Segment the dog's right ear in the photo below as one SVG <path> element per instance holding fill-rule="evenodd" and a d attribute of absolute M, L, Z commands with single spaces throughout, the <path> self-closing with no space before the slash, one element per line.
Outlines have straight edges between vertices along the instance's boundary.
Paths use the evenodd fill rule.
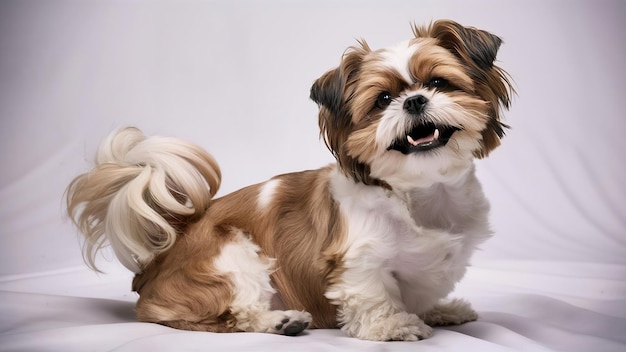
<path fill-rule="evenodd" d="M 352 126 L 352 115 L 347 103 L 354 94 L 363 58 L 370 50 L 365 41 L 360 41 L 361 47 L 350 47 L 344 54 L 340 66 L 327 72 L 314 82 L 310 92 L 310 98 L 319 105 L 319 120 L 320 134 L 328 148 L 338 160 L 342 159 L 341 155 L 345 154 L 342 149 Z"/>
<path fill-rule="evenodd" d="M 345 105 L 343 101 L 343 89 L 344 85 L 340 67 L 327 72 L 313 83 L 310 93 L 310 98 L 318 104 L 319 108 L 319 113 L 318 120 L 320 131 L 320 136 L 324 141 L 328 148 L 336 158 L 339 158 L 339 148 L 342 143 L 340 140 L 345 138 L 346 128 L 350 123 L 351 118 L 346 112 Z"/>
<path fill-rule="evenodd" d="M 321 107 L 328 109 L 334 115 L 340 115 L 344 107 L 345 103 L 354 92 L 349 88 L 354 81 L 360 68 L 364 56 L 372 50 L 363 39 L 359 41 L 360 46 L 351 47 L 347 49 L 342 58 L 340 65 L 336 68 L 327 72 L 315 81 L 310 91 L 310 98 L 314 101 Z"/>
<path fill-rule="evenodd" d="M 352 116 L 348 102 L 354 94 L 357 84 L 358 76 L 364 56 L 371 51 L 365 42 L 361 41 L 361 47 L 350 47 L 344 54 L 340 66 L 327 72 L 314 82 L 310 92 L 310 98 L 318 104 L 319 108 L 318 122 L 320 129 L 320 135 L 329 149 L 341 165 L 350 164 L 346 159 L 350 159 L 345 150 L 345 142 L 353 127 Z"/>
<path fill-rule="evenodd" d="M 340 67 L 329 71 L 316 80 L 310 90 L 310 98 L 322 108 L 323 107 L 329 110 L 335 114 L 339 111 L 342 105 L 343 95 L 342 93 L 344 84 L 341 76 Z"/>

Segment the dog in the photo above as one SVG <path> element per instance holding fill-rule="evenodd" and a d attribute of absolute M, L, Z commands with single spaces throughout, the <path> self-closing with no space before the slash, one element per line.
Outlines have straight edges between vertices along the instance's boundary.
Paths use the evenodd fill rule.
<path fill-rule="evenodd" d="M 489 204 L 475 175 L 474 159 L 485 157 L 499 145 L 507 127 L 499 115 L 508 108 L 514 91 L 508 74 L 494 63 L 502 41 L 498 36 L 448 20 L 439 20 L 424 26 L 413 26 L 413 37 L 397 45 L 373 51 L 363 39 L 345 51 L 338 67 L 327 72 L 313 83 L 309 96 L 318 106 L 321 137 L 337 161 L 321 169 L 284 174 L 213 200 L 222 179 L 219 167 L 213 157 L 197 145 L 179 139 L 144 135 L 138 128 L 128 127 L 113 132 L 99 147 L 93 169 L 73 179 L 66 192 L 68 215 L 85 237 L 83 254 L 88 265 L 96 271 L 95 253 L 109 243 L 121 263 L 135 273 L 133 288 L 139 295 L 135 310 L 138 320 L 186 330 L 217 332 L 261 332 L 295 336 L 310 328 L 340 328 L 349 335 L 361 339 L 381 341 L 397 340 L 414 341 L 431 337 L 433 326 L 467 323 L 477 319 L 477 314 L 465 300 L 446 298 L 465 273 L 474 249 L 491 235 L 488 222 Z"/>

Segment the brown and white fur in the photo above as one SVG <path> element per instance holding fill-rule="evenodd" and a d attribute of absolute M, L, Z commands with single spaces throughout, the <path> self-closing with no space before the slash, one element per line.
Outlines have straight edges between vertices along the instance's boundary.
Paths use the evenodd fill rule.
<path fill-rule="evenodd" d="M 512 89 L 506 73 L 493 64 L 502 40 L 489 33 L 445 20 L 414 28 L 414 37 L 393 47 L 374 51 L 363 41 L 345 51 L 339 66 L 320 77 L 311 88 L 311 97 L 318 105 L 321 134 L 338 163 L 320 169 L 286 174 L 212 200 L 222 178 L 217 164 L 207 152 L 195 145 L 174 138 L 146 137 L 136 128 L 120 129 L 101 144 L 92 171 L 76 177 L 67 190 L 67 206 L 71 218 L 86 237 L 84 254 L 89 265 L 95 269 L 94 254 L 108 241 L 123 265 L 136 273 L 132 288 L 140 294 L 136 307 L 137 319 L 181 329 L 220 332 L 264 332 L 295 335 L 307 328 L 340 328 L 350 336 L 371 340 L 416 340 L 430 337 L 433 325 L 460 324 L 478 318 L 466 301 L 445 299 L 464 274 L 473 250 L 489 236 L 488 205 L 474 172 L 473 159 L 484 157 L 499 144 L 504 127 L 499 118 L 501 108 L 508 108 Z"/>

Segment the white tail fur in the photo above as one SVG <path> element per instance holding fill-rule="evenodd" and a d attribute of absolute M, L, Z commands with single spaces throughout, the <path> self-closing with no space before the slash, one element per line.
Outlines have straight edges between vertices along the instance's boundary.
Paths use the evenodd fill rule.
<path fill-rule="evenodd" d="M 120 262 L 130 270 L 137 273 L 158 254 L 170 248 L 185 225 L 205 213 L 222 180 L 219 167 L 211 155 L 198 146 L 175 138 L 157 137 L 146 137 L 138 128 L 128 127 L 114 132 L 103 141 L 97 152 L 96 164 L 92 170 L 75 178 L 67 188 L 67 209 L 73 222 L 86 238 L 83 254 L 88 265 L 96 271 L 95 256 L 108 240 Z"/>

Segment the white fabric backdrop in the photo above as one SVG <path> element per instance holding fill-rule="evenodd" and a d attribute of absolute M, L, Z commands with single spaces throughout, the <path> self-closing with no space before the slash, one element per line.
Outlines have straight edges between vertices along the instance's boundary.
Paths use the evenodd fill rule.
<path fill-rule="evenodd" d="M 4 1 L 0 3 L 0 287 L 2 297 L 0 349 L 46 350 L 129 349 L 144 345 L 125 344 L 139 336 L 160 336 L 148 344 L 193 348 L 197 344 L 236 343 L 241 350 L 268 340 L 274 350 L 283 340 L 251 334 L 243 340 L 213 335 L 194 335 L 147 324 L 131 323 L 133 294 L 128 291 L 131 276 L 108 258 L 102 261 L 111 274 L 99 276 L 84 269 L 77 233 L 64 218 L 63 192 L 72 177 L 88 168 L 99 141 L 114 128 L 135 124 L 149 134 L 173 135 L 191 140 L 207 148 L 219 161 L 224 177 L 221 195 L 279 173 L 319 167 L 333 160 L 318 138 L 316 105 L 307 98 L 312 81 L 337 64 L 343 50 L 363 37 L 375 48 L 394 44 L 411 36 L 410 23 L 424 24 L 434 19 L 447 18 L 494 32 L 504 39 L 497 62 L 512 75 L 518 94 L 505 121 L 513 127 L 491 157 L 478 163 L 479 175 L 492 205 L 493 238 L 484 245 L 458 292 L 471 298 L 486 320 L 458 328 L 438 329 L 434 340 L 420 342 L 421 346 L 493 348 L 587 350 L 621 350 L 626 342 L 626 183 L 625 142 L 626 42 L 626 2 L 620 1 L 350 1 L 226 1 Z M 326 348 L 387 348 L 344 339 L 340 331 L 314 331 L 296 343 L 327 343 Z M 81 335 L 81 327 L 95 334 Z M 102 330 L 102 339 L 90 339 Z"/>

